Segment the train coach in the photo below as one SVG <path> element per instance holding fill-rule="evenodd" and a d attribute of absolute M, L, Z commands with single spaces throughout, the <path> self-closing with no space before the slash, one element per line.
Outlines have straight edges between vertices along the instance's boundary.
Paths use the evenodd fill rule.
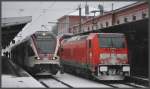
<path fill-rule="evenodd" d="M 35 75 L 39 73 L 47 72 L 52 74 L 56 74 L 60 68 L 60 63 L 59 58 L 57 54 L 58 46 L 59 46 L 59 42 L 57 38 L 54 34 L 49 31 L 38 31 L 33 34 L 27 37 L 23 40 L 17 43 L 13 46 L 11 48 L 11 59 L 17 64 L 27 70 L 27 71 L 33 75 Z"/>
<path fill-rule="evenodd" d="M 61 41 L 61 45 L 59 51 L 60 59 L 62 64 L 64 68 L 64 70 L 68 70 L 71 72 L 73 72 L 87 76 L 91 76 L 100 80 L 122 80 L 126 77 L 124 76 L 130 76 L 130 67 L 128 59 L 128 51 L 126 38 L 124 34 L 120 33 L 91 33 L 87 35 L 78 36 L 74 36 L 70 38 L 65 39 Z"/>

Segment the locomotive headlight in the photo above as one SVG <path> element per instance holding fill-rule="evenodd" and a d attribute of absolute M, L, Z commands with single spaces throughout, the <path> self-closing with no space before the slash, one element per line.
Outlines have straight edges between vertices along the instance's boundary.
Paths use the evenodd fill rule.
<path fill-rule="evenodd" d="M 92 52 L 89 53 L 90 59 L 92 56 Z"/>
<path fill-rule="evenodd" d="M 102 54 L 100 54 L 100 59 L 106 59 L 110 57 L 110 54 L 104 53 Z"/>
<path fill-rule="evenodd" d="M 101 71 L 107 71 L 108 69 L 108 67 L 106 66 L 100 66 L 99 69 Z"/>
<path fill-rule="evenodd" d="M 123 60 L 126 59 L 127 59 L 127 54 L 117 54 L 117 56 L 118 58 Z"/>
<path fill-rule="evenodd" d="M 121 70 L 126 71 L 130 71 L 130 67 L 128 66 L 123 66 L 123 69 Z"/>

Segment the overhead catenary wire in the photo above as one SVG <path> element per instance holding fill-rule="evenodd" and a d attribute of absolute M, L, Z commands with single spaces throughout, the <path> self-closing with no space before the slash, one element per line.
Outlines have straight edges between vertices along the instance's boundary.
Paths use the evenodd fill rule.
<path fill-rule="evenodd" d="M 26 26 L 29 26 L 22 30 L 25 30 L 31 27 L 32 27 L 32 25 L 36 23 L 37 19 L 38 21 L 40 17 L 46 13 L 41 12 L 43 13 L 39 13 L 41 14 L 38 16 L 31 22 Z M 56 1 L 52 3 L 48 8 L 49 9 L 53 7 Z M 17 33 L 20 34 L 22 32 Z M 41 5 L 42 5 L 42 4 L 41 3 Z"/>
<path fill-rule="evenodd" d="M 43 9 L 44 11 L 41 11 L 41 13 L 37 17 L 35 17 L 35 19 L 32 22 L 28 23 L 28 25 L 23 29 L 22 30 L 24 30 L 28 32 L 29 30 L 28 29 L 33 29 L 34 27 L 33 25 L 35 25 L 38 22 L 39 19 L 41 19 L 41 17 L 48 13 L 45 14 L 56 4 L 56 1 L 51 4 L 50 4 L 50 6 L 47 8 L 46 9 Z M 76 9 L 73 9 L 73 11 L 70 11 L 66 13 L 67 14 L 71 13 L 76 11 Z M 18 35 L 22 34 L 22 31 L 18 33 Z M 67 10 L 68 8 L 61 8 L 61 9 L 66 9 Z M 43 5 L 43 3 L 40 3 L 41 6 Z M 36 9 L 36 8 L 35 8 Z M 70 8 L 69 8 L 70 9 Z M 72 10 L 72 9 L 71 9 Z M 28 35 L 29 35 L 29 34 Z"/>
<path fill-rule="evenodd" d="M 51 8 L 55 5 L 56 1 L 52 3 L 47 9 L 42 9 L 46 11 L 43 12 L 43 10 L 41 14 L 40 12 L 40 15 L 34 19 L 35 20 L 31 22 L 29 26 L 28 24 L 28 28 L 26 28 L 23 30 L 27 29 L 34 24 L 36 24 L 36 21 L 40 19 L 40 17 L 46 15 L 50 8 L 51 11 Z M 75 10 L 69 12 L 65 13 L 67 14 L 71 13 L 76 11 Z M 69 10 L 67 9 L 73 10 L 69 8 L 62 8 L 60 9 L 64 9 Z M 56 10 L 56 9 L 55 8 L 55 10 Z"/>
<path fill-rule="evenodd" d="M 25 28 L 21 30 L 26 30 L 26 32 L 29 27 L 30 29 L 33 28 L 33 24 L 36 24 L 36 21 L 44 14 L 46 14 L 42 12 L 41 14 L 40 12 L 40 15 L 36 17 L 33 21 L 28 24 L 26 28 Z M 17 39 L 16 37 L 18 37 L 18 35 L 21 35 L 22 31 L 20 31 L 14 39 L 18 40 Z M 47 8 L 49 9 L 53 6 L 55 2 L 54 2 Z M 41 5 L 42 5 L 42 4 L 41 3 Z"/>

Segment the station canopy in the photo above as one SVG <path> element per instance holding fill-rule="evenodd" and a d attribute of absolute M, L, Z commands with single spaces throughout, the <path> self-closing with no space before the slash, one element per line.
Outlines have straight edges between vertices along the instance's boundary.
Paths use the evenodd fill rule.
<path fill-rule="evenodd" d="M 1 33 L 2 33 L 1 36 L 2 40 L 1 44 L 2 42 L 2 47 L 3 49 L 7 47 L 9 44 L 14 38 L 18 33 L 19 32 L 20 32 L 25 25 L 30 22 L 31 22 L 32 18 L 31 16 L 27 16 L 23 17 L 13 17 L 1 18 L 1 30 L 2 28 Z"/>

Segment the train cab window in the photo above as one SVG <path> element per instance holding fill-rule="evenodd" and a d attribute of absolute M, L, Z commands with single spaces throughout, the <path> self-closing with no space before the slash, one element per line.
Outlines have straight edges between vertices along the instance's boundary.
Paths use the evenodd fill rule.
<path fill-rule="evenodd" d="M 133 21 L 137 20 L 136 19 L 136 16 L 134 14 L 132 17 Z"/>
<path fill-rule="evenodd" d="M 123 37 L 99 37 L 99 47 L 104 48 L 125 48 L 125 38 Z"/>
<path fill-rule="evenodd" d="M 146 18 L 146 13 L 142 13 L 142 17 L 143 19 Z"/>
<path fill-rule="evenodd" d="M 40 37 L 36 39 L 36 43 L 37 49 L 40 53 L 53 53 L 55 50 L 56 45 L 56 41 L 55 37 L 52 36 L 52 35 L 49 35 L 45 36 L 38 36 Z"/>
<path fill-rule="evenodd" d="M 128 22 L 128 18 L 126 16 L 124 19 L 124 22 Z"/>

